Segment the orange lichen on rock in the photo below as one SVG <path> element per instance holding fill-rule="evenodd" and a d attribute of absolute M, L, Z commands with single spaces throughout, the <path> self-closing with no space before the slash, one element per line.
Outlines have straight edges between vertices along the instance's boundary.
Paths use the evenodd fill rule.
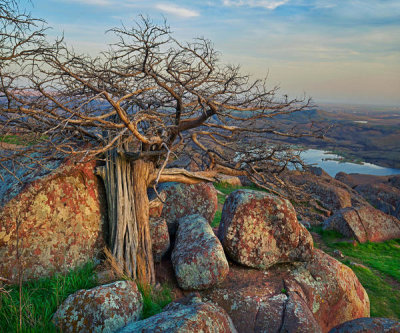
<path fill-rule="evenodd" d="M 21 266 L 23 274 L 23 279 L 37 278 L 49 275 L 55 272 L 61 272 L 83 264 L 89 260 L 93 260 L 105 244 L 103 236 L 103 231 L 105 220 L 104 204 L 99 190 L 100 184 L 94 173 L 95 163 L 75 164 L 71 160 L 44 177 L 26 183 L 20 192 L 1 207 L 0 214 L 0 255 L 2 259 L 0 263 L 0 275 L 11 280 L 15 280 Z"/>

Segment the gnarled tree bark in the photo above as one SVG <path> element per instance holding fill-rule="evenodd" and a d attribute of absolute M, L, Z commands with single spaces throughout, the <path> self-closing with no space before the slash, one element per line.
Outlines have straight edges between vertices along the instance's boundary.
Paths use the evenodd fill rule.
<path fill-rule="evenodd" d="M 97 173 L 102 178 L 105 185 L 108 207 L 110 247 L 112 254 L 123 267 L 124 271 L 132 278 L 141 282 L 151 284 L 155 283 L 155 277 L 150 233 L 149 226 L 149 203 L 147 195 L 147 188 L 149 184 L 149 176 L 154 168 L 153 163 L 141 160 L 132 162 L 127 159 L 124 154 L 119 154 L 114 150 L 107 153 L 106 160 L 106 165 L 98 168 Z"/>

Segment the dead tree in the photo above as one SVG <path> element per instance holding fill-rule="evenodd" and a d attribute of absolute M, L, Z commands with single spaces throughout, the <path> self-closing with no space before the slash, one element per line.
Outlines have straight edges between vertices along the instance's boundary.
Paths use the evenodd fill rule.
<path fill-rule="evenodd" d="M 188 43 L 181 43 L 174 38 L 166 24 L 155 24 L 148 19 L 143 18 L 131 28 L 115 28 L 110 31 L 118 40 L 96 58 L 77 54 L 60 40 L 25 57 L 16 79 L 1 86 L 2 93 L 7 102 L 3 109 L 2 128 L 17 128 L 23 133 L 34 137 L 29 146 L 16 153 L 10 153 L 6 158 L 15 160 L 18 155 L 30 160 L 38 158 L 33 152 L 51 152 L 51 156 L 79 156 L 81 160 L 96 158 L 105 160 L 105 164 L 97 170 L 106 185 L 112 253 L 132 276 L 142 282 L 151 283 L 155 281 L 149 229 L 149 203 L 146 190 L 161 182 L 174 181 L 189 183 L 215 180 L 219 173 L 248 176 L 253 181 L 276 192 L 275 185 L 280 183 L 279 174 L 291 163 L 301 163 L 292 148 L 267 145 L 265 139 L 267 135 L 289 136 L 320 135 L 319 131 L 298 132 L 296 128 L 280 130 L 274 121 L 276 117 L 306 110 L 310 107 L 310 99 L 278 98 L 278 88 L 268 88 L 266 80 L 252 80 L 249 76 L 241 74 L 239 66 L 223 65 L 210 41 L 200 38 Z M 196 157 L 203 162 L 197 171 L 169 167 L 170 157 L 196 151 Z"/>

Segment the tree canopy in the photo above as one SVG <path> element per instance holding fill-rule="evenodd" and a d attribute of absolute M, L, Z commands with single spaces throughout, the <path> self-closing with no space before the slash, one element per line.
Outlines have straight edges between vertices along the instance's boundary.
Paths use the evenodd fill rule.
<path fill-rule="evenodd" d="M 146 281 L 154 282 L 148 226 L 148 204 L 146 188 L 165 181 L 178 181 L 190 183 L 215 180 L 218 174 L 245 175 L 258 184 L 276 192 L 276 184 L 280 184 L 279 174 L 290 164 L 302 164 L 291 147 L 267 144 L 266 135 L 289 136 L 323 136 L 323 130 L 311 128 L 306 131 L 295 128 L 280 129 L 275 122 L 276 117 L 308 110 L 312 104 L 309 98 L 293 99 L 278 94 L 278 87 L 269 87 L 266 79 L 254 79 L 241 73 L 240 67 L 223 63 L 211 42 L 204 38 L 197 38 L 189 42 L 181 42 L 175 39 L 166 23 L 155 23 L 148 18 L 142 17 L 130 27 L 113 28 L 109 31 L 117 40 L 96 57 L 77 53 L 60 38 L 53 43 L 45 39 L 42 21 L 33 20 L 28 14 L 20 14 L 14 2 L 6 1 L 1 6 L 0 100 L 0 135 L 18 135 L 26 141 L 24 145 L 13 146 L 8 150 L 4 148 L 0 156 L 0 166 L 14 173 L 7 161 L 12 161 L 14 166 L 20 163 L 40 163 L 43 159 L 76 156 L 82 161 L 94 158 L 107 161 L 99 173 L 105 180 L 112 223 L 110 243 L 114 254 L 134 276 Z M 181 168 L 170 168 L 170 161 L 183 155 L 196 159 L 197 165 L 194 171 Z M 121 197 L 121 191 L 115 190 L 122 182 L 135 190 L 135 203 Z M 143 261 L 150 262 L 141 274 L 139 267 Z"/>

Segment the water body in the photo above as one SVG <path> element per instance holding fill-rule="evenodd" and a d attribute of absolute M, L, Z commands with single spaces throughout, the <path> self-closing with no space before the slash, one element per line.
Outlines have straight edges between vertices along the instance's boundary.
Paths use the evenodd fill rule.
<path fill-rule="evenodd" d="M 336 159 L 340 158 L 340 156 L 320 150 L 313 149 L 309 149 L 301 153 L 301 156 L 307 164 L 315 164 L 325 170 L 329 175 L 333 177 L 339 172 L 368 174 L 372 175 L 385 176 L 389 175 L 400 174 L 400 169 L 396 169 L 383 167 L 379 166 L 369 163 L 358 164 L 347 162 L 342 162 L 331 160 L 325 160 L 328 159 Z"/>

